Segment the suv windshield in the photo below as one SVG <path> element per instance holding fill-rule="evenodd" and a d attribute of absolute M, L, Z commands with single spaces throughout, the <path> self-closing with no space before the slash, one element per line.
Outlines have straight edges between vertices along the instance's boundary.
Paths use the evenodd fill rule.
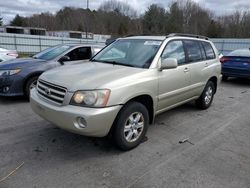
<path fill-rule="evenodd" d="M 116 64 L 120 65 L 136 67 L 145 68 L 149 68 L 155 55 L 157 52 L 162 42 L 163 41 L 157 40 L 135 39 L 121 39 L 113 43 L 108 46 L 94 57 L 92 60 L 93 61 Z"/>
<path fill-rule="evenodd" d="M 57 46 L 49 48 L 33 56 L 33 58 L 46 60 L 50 60 L 55 58 L 65 52 L 71 48 L 70 46 L 64 45 L 62 46 Z"/>

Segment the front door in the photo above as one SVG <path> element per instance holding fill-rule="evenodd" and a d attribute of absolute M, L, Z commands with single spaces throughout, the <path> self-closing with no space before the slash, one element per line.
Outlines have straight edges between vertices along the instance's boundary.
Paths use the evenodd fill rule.
<path fill-rule="evenodd" d="M 186 63 L 186 59 L 185 54 L 183 43 L 181 40 L 173 40 L 168 43 L 165 48 L 161 56 L 162 59 L 169 58 L 176 58 L 178 62 L 178 67 L 173 69 L 164 69 L 166 70 L 159 71 L 159 83 L 158 106 L 158 110 L 156 111 L 160 112 L 163 111 L 169 107 L 182 102 L 190 98 L 189 90 L 190 80 L 190 71 L 189 64 Z"/>

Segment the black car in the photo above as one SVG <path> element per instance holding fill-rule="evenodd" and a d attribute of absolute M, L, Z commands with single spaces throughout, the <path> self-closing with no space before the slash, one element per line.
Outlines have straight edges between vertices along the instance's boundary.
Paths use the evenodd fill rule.
<path fill-rule="evenodd" d="M 29 96 L 30 89 L 35 87 L 38 77 L 44 72 L 48 70 L 59 66 L 72 64 L 79 63 L 83 60 L 89 59 L 99 51 L 103 48 L 103 46 L 93 45 L 71 44 L 64 44 L 51 47 L 37 54 L 30 58 L 23 58 L 11 60 L 0 63 L 0 96 L 19 96 L 24 95 Z"/>

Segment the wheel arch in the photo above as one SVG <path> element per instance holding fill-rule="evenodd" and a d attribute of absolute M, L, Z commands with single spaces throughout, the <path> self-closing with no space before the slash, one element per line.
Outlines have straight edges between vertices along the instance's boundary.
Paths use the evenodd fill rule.
<path fill-rule="evenodd" d="M 36 71 L 38 72 L 34 72 L 30 74 L 27 76 L 26 77 L 24 80 L 23 85 L 23 90 L 25 93 L 25 88 L 28 81 L 30 79 L 34 77 L 36 77 L 40 76 L 43 72 L 44 71 Z"/>
<path fill-rule="evenodd" d="M 210 81 L 214 84 L 215 88 L 215 94 L 217 90 L 218 78 L 216 76 L 212 76 L 208 81 L 209 82 Z"/>
<path fill-rule="evenodd" d="M 139 95 L 129 99 L 125 104 L 129 103 L 130 102 L 138 102 L 142 104 L 147 108 L 149 115 L 149 123 L 152 124 L 154 120 L 154 113 L 155 115 L 154 108 L 154 102 L 152 96 L 151 96 L 147 94 L 143 94 Z"/>

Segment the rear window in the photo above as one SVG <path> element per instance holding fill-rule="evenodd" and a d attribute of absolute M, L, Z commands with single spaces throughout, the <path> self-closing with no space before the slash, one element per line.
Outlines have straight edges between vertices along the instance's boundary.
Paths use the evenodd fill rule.
<path fill-rule="evenodd" d="M 250 50 L 248 49 L 239 49 L 234 51 L 233 51 L 228 54 L 227 56 L 235 56 L 246 57 L 250 57 Z"/>
<path fill-rule="evenodd" d="M 196 41 L 188 40 L 186 40 L 184 41 L 187 52 L 188 57 L 188 61 L 191 62 L 195 62 L 203 60 L 203 59 L 200 47 L 198 42 Z"/>
<path fill-rule="evenodd" d="M 210 43 L 206 42 L 202 42 L 202 44 L 204 48 L 206 55 L 206 59 L 215 59 L 215 54 L 213 49 Z"/>

